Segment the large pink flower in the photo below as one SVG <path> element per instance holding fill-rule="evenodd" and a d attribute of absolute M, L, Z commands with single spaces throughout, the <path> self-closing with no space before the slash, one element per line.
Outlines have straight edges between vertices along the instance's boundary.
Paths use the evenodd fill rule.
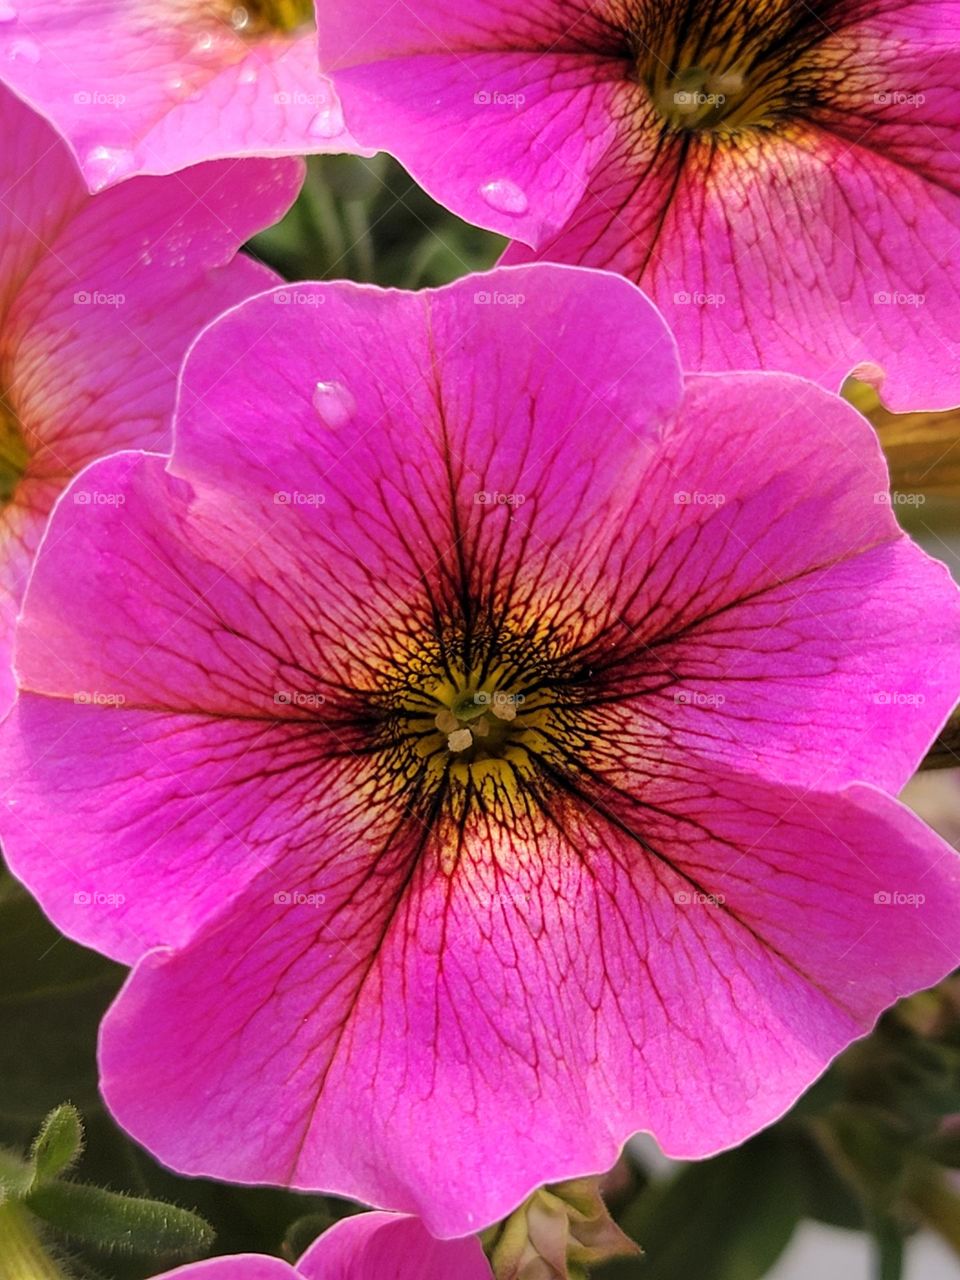
<path fill-rule="evenodd" d="M 960 401 L 960 98 L 960 4 L 955 0 L 731 0 L 542 0 L 521 7 L 506 0 L 410 0 L 395 7 L 374 0 L 320 6 L 321 62 L 332 74 L 355 137 L 394 152 L 431 193 L 465 217 L 518 239 L 510 259 L 540 258 L 612 268 L 639 282 L 663 309 L 689 368 L 770 368 L 800 373 L 835 387 L 852 366 L 868 361 L 892 408 L 948 407 Z"/>
<path fill-rule="evenodd" d="M 204 160 L 243 155 L 281 155 L 358 150 L 346 130 L 336 93 L 318 68 L 313 0 L 93 0 L 1 0 L 0 5 L 0 77 L 47 117 L 67 139 L 92 190 L 99 190 L 135 173 L 166 174 Z"/>
<path fill-rule="evenodd" d="M 157 1280 L 492 1280 L 492 1272 L 477 1238 L 440 1241 L 430 1236 L 416 1218 L 384 1213 L 364 1213 L 338 1222 L 312 1245 L 293 1268 L 279 1259 L 258 1255 L 242 1255 L 215 1258 L 176 1269 Z"/>
<path fill-rule="evenodd" d="M 936 981 L 960 954 L 960 862 L 894 798 L 957 698 L 960 608 L 948 575 L 901 534 L 888 505 L 886 469 L 871 427 L 845 402 L 798 378 L 767 374 L 681 377 L 672 340 L 655 310 L 628 281 L 603 273 L 543 266 L 511 268 L 418 296 L 350 285 L 307 285 L 247 301 L 205 331 L 185 362 L 173 457 L 119 454 L 84 473 L 83 491 L 122 495 L 123 506 L 61 501 L 31 582 L 18 644 L 22 695 L 5 728 L 0 771 L 9 781 L 2 835 L 11 864 L 67 934 L 138 965 L 102 1029 L 102 1089 L 117 1119 L 165 1162 L 185 1172 L 326 1189 L 422 1216 L 437 1235 L 463 1235 L 501 1217 L 537 1185 L 610 1167 L 628 1133 L 649 1128 L 673 1155 L 699 1156 L 740 1140 L 780 1114 L 838 1052 L 900 994 Z"/>
<path fill-rule="evenodd" d="M 32 559 L 54 501 L 72 477 L 94 458 L 121 447 L 167 447 L 179 363 L 198 330 L 219 312 L 276 281 L 274 274 L 235 252 L 252 233 L 276 220 L 294 198 L 300 181 L 300 166 L 291 161 L 204 165 L 176 178 L 141 180 L 120 191 L 90 198 L 67 150 L 43 120 L 0 87 L 0 714 L 7 709 L 13 693 L 11 658 L 13 627 Z"/>

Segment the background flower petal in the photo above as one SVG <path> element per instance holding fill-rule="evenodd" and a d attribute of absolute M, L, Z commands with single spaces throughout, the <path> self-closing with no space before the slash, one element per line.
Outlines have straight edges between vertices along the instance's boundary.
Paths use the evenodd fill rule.
<path fill-rule="evenodd" d="M 228 157 L 357 150 L 344 128 L 335 92 L 318 70 L 315 34 L 242 36 L 212 7 L 190 0 L 72 0 L 67 7 L 54 0 L 18 0 L 15 18 L 0 24 L 0 66 L 4 80 L 54 124 L 67 140 L 92 191 L 97 191 L 136 174 L 167 174 L 203 161 Z"/>
<path fill-rule="evenodd" d="M 478 1239 L 438 1240 L 430 1236 L 418 1219 L 386 1213 L 362 1213 L 336 1223 L 311 1246 L 299 1261 L 297 1270 L 308 1280 L 491 1280 L 492 1274 Z"/>

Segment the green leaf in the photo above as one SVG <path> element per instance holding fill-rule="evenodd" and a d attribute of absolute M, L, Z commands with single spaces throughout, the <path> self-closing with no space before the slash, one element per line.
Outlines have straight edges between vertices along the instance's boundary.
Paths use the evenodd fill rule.
<path fill-rule="evenodd" d="M 0 1148 L 0 1204 L 8 1200 L 20 1200 L 28 1192 L 34 1181 L 34 1172 L 32 1167 L 13 1153 Z"/>
<path fill-rule="evenodd" d="M 94 1049 L 97 1025 L 124 977 L 122 968 L 63 938 L 43 916 L 21 886 L 0 871 L 0 971 L 3 975 L 0 1002 L 0 1144 L 22 1153 L 34 1139 L 42 1119 L 68 1097 L 86 1117 L 102 1113 L 97 1091 Z M 99 1142 L 92 1142 L 95 1158 L 103 1148 Z"/>
<path fill-rule="evenodd" d="M 927 1141 L 926 1148 L 926 1153 L 937 1162 L 951 1168 L 960 1169 L 960 1130 L 954 1129 L 936 1135 Z"/>
<path fill-rule="evenodd" d="M 667 1183 L 652 1183 L 620 1218 L 620 1226 L 646 1251 L 644 1259 L 619 1262 L 597 1272 L 598 1280 L 723 1280 L 758 1280 L 770 1270 L 790 1240 L 803 1212 L 803 1192 L 794 1170 L 791 1143 L 775 1133 L 767 1133 L 738 1149 L 699 1163 L 686 1165 Z"/>
<path fill-rule="evenodd" d="M 313 1213 L 302 1217 L 293 1222 L 287 1230 L 281 1249 L 283 1256 L 294 1263 L 320 1235 L 333 1225 L 336 1220 L 330 1213 Z"/>
<path fill-rule="evenodd" d="M 213 1243 L 214 1231 L 198 1214 L 161 1202 L 131 1197 L 91 1186 L 68 1182 L 56 1182 L 35 1188 L 25 1200 L 31 1212 L 74 1240 L 108 1251 L 118 1250 L 131 1253 L 192 1258 L 207 1252 Z"/>
<path fill-rule="evenodd" d="M 33 1145 L 31 1156 L 34 1168 L 34 1178 L 37 1185 L 54 1180 L 74 1164 L 83 1149 L 83 1128 L 80 1113 L 68 1102 L 56 1108 L 47 1116 Z"/>
<path fill-rule="evenodd" d="M 843 1105 L 832 1109 L 826 1120 L 838 1151 L 868 1202 L 879 1208 L 885 1208 L 895 1202 L 901 1190 L 909 1155 L 909 1148 L 900 1120 L 884 1110 L 864 1105 Z"/>

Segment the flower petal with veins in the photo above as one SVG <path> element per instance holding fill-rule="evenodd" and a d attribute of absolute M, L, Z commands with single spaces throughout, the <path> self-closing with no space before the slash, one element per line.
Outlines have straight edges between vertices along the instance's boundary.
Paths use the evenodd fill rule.
<path fill-rule="evenodd" d="M 461 1236 L 502 1217 L 539 1185 L 609 1168 L 629 1133 L 646 1128 L 675 1156 L 704 1156 L 769 1124 L 897 996 L 934 982 L 957 963 L 960 875 L 958 857 L 893 798 L 956 702 L 960 603 L 947 574 L 903 536 L 889 508 L 886 471 L 872 428 L 840 398 L 790 375 L 681 376 L 673 341 L 654 308 L 628 281 L 606 273 L 543 265 L 505 269 L 417 295 L 343 284 L 299 285 L 312 305 L 278 307 L 279 290 L 237 306 L 201 334 L 183 367 L 173 457 L 123 453 L 92 466 L 74 485 L 124 495 L 122 505 L 59 504 L 25 602 L 17 658 L 22 694 L 0 737 L 7 805 L 1 833 L 11 865 L 66 933 L 137 965 L 102 1028 L 102 1091 L 117 1120 L 165 1162 L 186 1173 L 314 1187 L 417 1215 L 439 1236 Z"/>
<path fill-rule="evenodd" d="M 175 177 L 145 179 L 91 199 L 64 145 L 45 121 L 0 87 L 0 482 L 0 712 L 6 712 L 13 695 L 11 664 L 14 623 L 34 555 L 53 504 L 73 476 L 95 458 L 120 448 L 167 446 L 180 360 L 200 329 L 223 310 L 276 282 L 275 274 L 236 251 L 253 233 L 277 220 L 294 199 L 302 177 L 300 164 L 290 160 L 206 164 Z M 79 490 L 74 501 L 112 501 L 111 496 Z"/>
<path fill-rule="evenodd" d="M 763 368 L 798 373 L 836 389 L 854 365 L 880 366 L 885 400 L 895 410 L 948 408 L 960 401 L 960 353 L 954 320 L 960 294 L 960 112 L 954 87 L 960 67 L 960 4 L 955 0 L 728 0 L 709 6 L 678 0 L 653 5 L 646 0 L 542 0 L 519 13 L 503 0 L 473 0 L 454 7 L 437 0 L 411 0 L 399 10 L 359 0 L 319 11 L 321 61 L 340 93 L 348 125 L 357 138 L 393 152 L 433 196 L 466 218 L 515 239 L 505 261 L 549 260 L 618 270 L 652 295 L 676 333 L 686 367 L 704 370 Z"/>
<path fill-rule="evenodd" d="M 310 3 L 305 0 L 249 0 L 246 6 L 227 0 L 69 0 L 17 0 L 15 16 L 0 24 L 0 77 L 58 129 L 70 146 L 92 191 L 99 191 L 135 174 L 168 174 L 203 161 L 239 156 L 292 156 L 323 152 L 359 152 L 345 128 L 335 89 L 319 72 Z M 303 13 L 303 24 L 288 30 L 284 22 L 268 20 L 272 11 Z M 267 16 L 263 22 L 255 20 L 258 9 Z"/>

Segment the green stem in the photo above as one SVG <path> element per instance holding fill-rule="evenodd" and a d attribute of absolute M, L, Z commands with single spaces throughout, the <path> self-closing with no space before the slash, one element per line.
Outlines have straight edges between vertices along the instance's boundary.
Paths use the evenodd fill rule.
<path fill-rule="evenodd" d="M 924 1165 L 914 1173 L 906 1189 L 906 1195 L 910 1204 L 928 1226 L 935 1230 L 950 1247 L 960 1256 L 960 1198 L 942 1171 L 932 1165 Z"/>
<path fill-rule="evenodd" d="M 901 1280 L 904 1261 L 903 1237 L 896 1225 L 883 1217 L 874 1222 L 875 1280 Z"/>
<path fill-rule="evenodd" d="M 65 1274 L 47 1253 L 33 1227 L 31 1217 L 25 1208 L 17 1202 L 8 1201 L 0 1204 L 0 1280 L 66 1280 Z"/>

